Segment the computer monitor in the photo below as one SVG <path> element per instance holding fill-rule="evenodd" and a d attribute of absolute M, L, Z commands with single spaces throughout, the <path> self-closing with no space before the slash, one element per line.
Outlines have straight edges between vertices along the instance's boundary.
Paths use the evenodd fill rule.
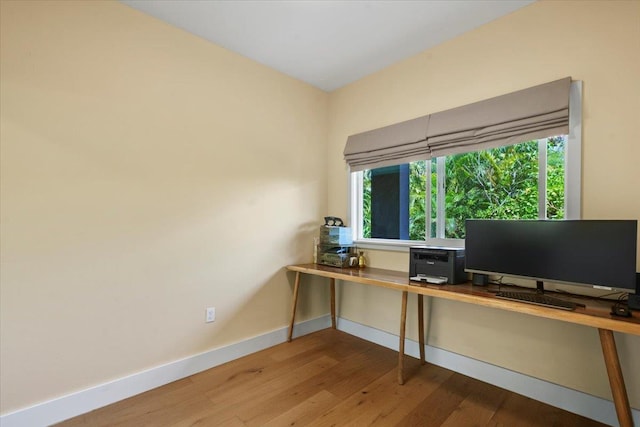
<path fill-rule="evenodd" d="M 543 281 L 548 281 L 618 290 L 634 293 L 636 289 L 637 233 L 637 220 L 466 220 L 465 271 L 484 274 L 496 274 L 537 280 L 540 289 Z"/>

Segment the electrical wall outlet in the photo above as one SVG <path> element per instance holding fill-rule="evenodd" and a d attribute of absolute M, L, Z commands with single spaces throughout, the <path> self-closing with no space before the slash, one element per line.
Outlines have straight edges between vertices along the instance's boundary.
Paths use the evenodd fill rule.
<path fill-rule="evenodd" d="M 210 307 L 206 308 L 206 313 L 205 322 L 207 323 L 214 322 L 215 320 L 215 307 Z"/>

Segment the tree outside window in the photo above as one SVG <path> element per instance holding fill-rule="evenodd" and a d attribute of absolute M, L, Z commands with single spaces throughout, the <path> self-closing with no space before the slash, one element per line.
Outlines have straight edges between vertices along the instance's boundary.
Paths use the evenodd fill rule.
<path fill-rule="evenodd" d="M 544 139 L 542 144 L 535 140 L 509 146 L 448 156 L 442 158 L 410 163 L 408 182 L 408 210 L 408 218 L 409 240 L 422 241 L 428 238 L 441 238 L 464 239 L 464 220 L 473 218 L 484 219 L 563 219 L 565 209 L 565 161 L 566 135 Z M 362 190 L 362 238 L 371 238 L 371 226 L 379 216 L 371 209 L 371 195 L 377 189 L 371 178 L 371 170 L 363 171 Z M 541 183 L 539 172 L 541 159 L 546 159 L 542 170 L 546 172 Z M 389 205 L 382 208 L 392 210 L 399 207 Z M 426 217 L 430 218 L 427 237 Z M 427 202 L 427 193 L 430 198 L 430 210 Z M 545 152 L 543 156 L 540 152 L 541 147 Z M 438 167 L 439 161 L 445 167 Z M 376 210 L 381 210 L 378 202 Z"/>

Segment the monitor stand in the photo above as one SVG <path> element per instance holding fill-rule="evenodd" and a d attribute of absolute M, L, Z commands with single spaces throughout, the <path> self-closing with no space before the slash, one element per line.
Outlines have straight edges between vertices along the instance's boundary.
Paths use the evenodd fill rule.
<path fill-rule="evenodd" d="M 544 294 L 544 286 L 543 281 L 536 281 L 536 293 L 540 294 Z"/>

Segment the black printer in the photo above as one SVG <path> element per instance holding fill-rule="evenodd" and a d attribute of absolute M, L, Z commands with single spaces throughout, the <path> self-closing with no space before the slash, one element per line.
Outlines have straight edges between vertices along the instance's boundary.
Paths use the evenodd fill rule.
<path fill-rule="evenodd" d="M 454 248 L 434 246 L 416 246 L 410 248 L 410 263 L 409 276 L 411 280 L 436 284 L 458 284 L 468 281 L 468 277 L 464 270 L 465 262 L 465 250 L 461 248 Z"/>

